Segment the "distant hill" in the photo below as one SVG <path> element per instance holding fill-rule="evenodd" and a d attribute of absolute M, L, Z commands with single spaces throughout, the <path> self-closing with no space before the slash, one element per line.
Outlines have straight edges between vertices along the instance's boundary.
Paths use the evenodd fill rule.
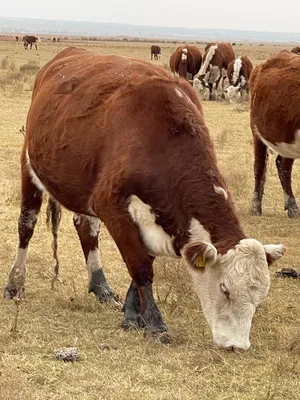
<path fill-rule="evenodd" d="M 18 33 L 33 33 L 38 34 L 61 35 L 91 36 L 114 37 L 121 37 L 119 36 L 152 39 L 191 40 L 212 41 L 210 40 L 223 41 L 241 41 L 264 42 L 291 42 L 300 43 L 300 33 L 268 32 L 249 31 L 245 30 L 211 29 L 191 29 L 180 27 L 167 27 L 145 26 L 122 24 L 72 21 L 19 18 L 8 18 L 0 17 L 0 34 L 7 34 L 11 32 Z"/>

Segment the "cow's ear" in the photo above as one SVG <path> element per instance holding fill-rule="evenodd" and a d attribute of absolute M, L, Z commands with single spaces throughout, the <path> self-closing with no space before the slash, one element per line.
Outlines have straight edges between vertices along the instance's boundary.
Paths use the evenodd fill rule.
<path fill-rule="evenodd" d="M 264 245 L 264 247 L 266 255 L 267 262 L 269 266 L 275 261 L 281 257 L 284 253 L 285 248 L 284 247 L 282 244 L 277 245 L 273 244 L 268 244 L 270 245 Z"/>
<path fill-rule="evenodd" d="M 183 251 L 183 256 L 187 263 L 192 266 L 198 268 L 202 268 L 206 266 L 210 266 L 214 264 L 217 260 L 217 250 L 211 243 L 203 242 L 194 242 L 186 245 Z"/>

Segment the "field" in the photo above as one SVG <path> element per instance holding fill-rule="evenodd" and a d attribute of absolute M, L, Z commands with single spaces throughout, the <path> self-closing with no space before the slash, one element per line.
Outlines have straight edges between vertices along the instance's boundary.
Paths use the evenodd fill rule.
<path fill-rule="evenodd" d="M 65 400 L 128 399 L 156 400 L 160 399 L 251 400 L 300 399 L 300 280 L 275 278 L 274 272 L 284 267 L 299 268 L 300 249 L 299 240 L 300 225 L 298 220 L 289 220 L 283 209 L 283 197 L 275 165 L 275 155 L 270 156 L 262 217 L 252 217 L 249 213 L 253 187 L 253 158 L 248 103 L 230 104 L 226 101 L 203 102 L 204 114 L 215 144 L 219 164 L 234 198 L 243 227 L 248 236 L 257 238 L 265 243 L 282 243 L 287 247 L 284 257 L 271 268 L 271 288 L 268 296 L 255 315 L 251 332 L 251 349 L 245 354 L 224 352 L 216 349 L 184 264 L 162 260 L 156 261 L 154 287 L 157 300 L 173 339 L 171 345 L 165 345 L 144 339 L 142 332 L 123 332 L 120 326 L 122 314 L 108 306 L 98 304 L 92 295 L 87 293 L 87 276 L 83 257 L 70 212 L 64 210 L 59 241 L 62 283 L 57 283 L 55 290 L 50 290 L 53 265 L 50 233 L 46 229 L 44 204 L 29 250 L 26 298 L 21 304 L 0 300 L 0 400 L 27 400 Z M 67 44 L 42 42 L 37 50 L 24 51 L 22 43 L 0 42 L 0 212 L 1 239 L 0 244 L 0 285 L 2 290 L 6 282 L 9 269 L 14 259 L 17 245 L 17 223 L 20 197 L 19 156 L 23 140 L 23 130 L 30 101 L 34 75 L 37 69 L 42 66 Z M 103 266 L 110 284 L 124 300 L 130 279 L 125 266 L 110 236 L 103 226 L 101 233 L 101 252 Z M 146 60 L 150 58 L 149 44 L 113 42 L 78 42 L 72 44 L 97 52 L 121 54 Z M 236 46 L 236 54 L 247 54 L 255 65 L 260 63 L 273 53 L 290 46 L 254 45 Z M 80 361 L 76 363 L 64 363 L 55 359 L 55 349 L 65 346 L 76 346 L 80 354 Z M 163 55 L 157 63 L 166 66 L 175 45 L 162 44 Z M 296 199 L 300 197 L 300 169 L 296 162 L 293 177 Z"/>

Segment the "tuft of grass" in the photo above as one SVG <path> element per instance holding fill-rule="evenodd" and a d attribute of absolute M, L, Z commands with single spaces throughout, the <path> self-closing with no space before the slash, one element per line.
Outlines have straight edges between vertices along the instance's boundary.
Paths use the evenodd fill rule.
<path fill-rule="evenodd" d="M 5 58 L 4 57 L 1 61 L 1 64 L 0 65 L 1 69 L 5 70 L 8 69 L 9 63 L 8 57 Z"/>
<path fill-rule="evenodd" d="M 39 70 L 40 68 L 38 64 L 35 60 L 27 62 L 27 63 L 20 66 L 20 72 L 30 75 L 32 75 L 36 74 Z"/>

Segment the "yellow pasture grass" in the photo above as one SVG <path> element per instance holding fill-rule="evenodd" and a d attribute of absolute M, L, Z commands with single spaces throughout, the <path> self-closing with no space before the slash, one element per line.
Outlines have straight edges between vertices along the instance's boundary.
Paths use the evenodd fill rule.
<path fill-rule="evenodd" d="M 300 399 L 300 280 L 274 278 L 274 272 L 284 267 L 300 269 L 299 220 L 289 220 L 283 209 L 283 198 L 275 165 L 275 155 L 270 156 L 262 218 L 249 216 L 253 185 L 253 156 L 248 103 L 230 104 L 225 101 L 203 101 L 205 117 L 215 144 L 219 166 L 225 176 L 235 201 L 242 224 L 247 234 L 266 243 L 283 243 L 287 248 L 285 256 L 270 270 L 272 276 L 270 293 L 255 315 L 251 332 L 251 349 L 245 354 L 223 352 L 216 349 L 184 264 L 162 260 L 156 261 L 154 292 L 173 339 L 172 345 L 165 345 L 146 340 L 141 332 L 124 332 L 120 327 L 122 314 L 105 305 L 98 304 L 93 295 L 87 293 L 88 281 L 83 257 L 70 212 L 64 211 L 60 230 L 59 247 L 62 284 L 58 282 L 54 291 L 50 290 L 53 264 L 50 233 L 46 230 L 44 205 L 31 243 L 27 263 L 28 270 L 25 300 L 18 305 L 13 301 L 0 300 L 0 400 L 7 400 L 97 400 L 123 400 L 138 399 L 149 400 L 202 399 L 209 400 Z M 0 215 L 0 287 L 4 287 L 17 247 L 17 221 L 19 213 L 20 187 L 19 157 L 23 139 L 22 132 L 30 102 L 33 77 L 23 69 L 22 76 L 0 87 L 0 211 L 5 212 Z M 120 54 L 150 61 L 150 44 L 140 43 L 67 41 L 59 43 L 42 42 L 38 44 L 38 50 L 24 50 L 22 43 L 0 42 L 0 60 L 7 58 L 9 62 L 0 63 L 0 82 L 23 65 L 34 62 L 41 67 L 66 45 L 76 45 L 97 52 Z M 101 252 L 104 270 L 112 287 L 124 298 L 130 281 L 126 268 L 112 239 L 103 226 L 101 233 Z M 235 48 L 237 55 L 247 54 L 256 65 L 275 52 L 292 46 L 256 45 L 244 44 Z M 77 347 L 81 361 L 74 363 L 65 363 L 55 360 L 55 349 L 66 346 Z M 162 58 L 152 63 L 166 65 L 176 45 L 162 44 Z M 299 199 L 300 170 L 296 161 L 293 176 L 295 195 Z"/>

